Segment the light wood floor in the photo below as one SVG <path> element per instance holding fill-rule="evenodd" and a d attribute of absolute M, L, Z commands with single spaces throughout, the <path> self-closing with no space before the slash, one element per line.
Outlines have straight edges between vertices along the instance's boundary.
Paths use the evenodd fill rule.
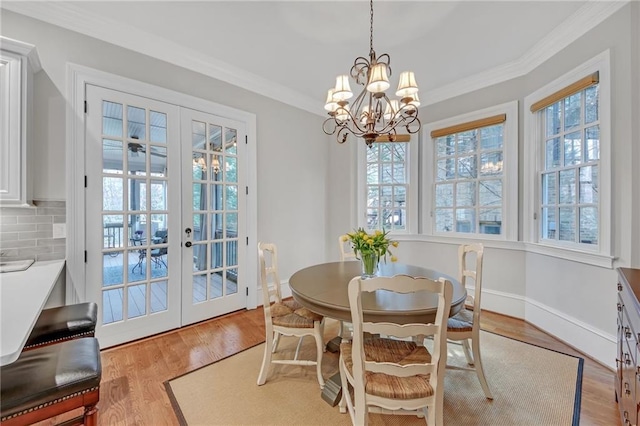
<path fill-rule="evenodd" d="M 264 322 L 262 308 L 249 311 L 242 311 L 129 344 L 104 350 L 102 354 L 103 372 L 99 410 L 99 425 L 177 425 L 178 422 L 165 391 L 164 382 L 170 379 L 259 343 L 264 340 Z M 614 372 L 585 357 L 583 380 L 580 424 L 584 426 L 597 425 L 620 425 L 620 420 L 614 392 Z M 545 333 L 521 320 L 483 311 L 482 324 L 483 329 L 543 347 L 574 355 L 584 356 Z"/>

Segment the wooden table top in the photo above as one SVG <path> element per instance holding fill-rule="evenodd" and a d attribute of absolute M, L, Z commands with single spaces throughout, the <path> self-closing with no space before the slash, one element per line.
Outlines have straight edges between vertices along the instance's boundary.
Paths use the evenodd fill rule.
<path fill-rule="evenodd" d="M 289 280 L 289 285 L 295 300 L 310 310 L 329 317 L 350 322 L 351 318 L 347 290 L 348 285 L 351 279 L 362 274 L 361 265 L 359 261 L 345 261 L 320 264 L 308 267 L 294 273 Z M 437 296 L 426 291 L 412 294 L 398 294 L 384 291 L 364 295 L 362 300 L 365 321 L 389 321 L 403 324 L 410 323 L 428 323 L 434 320 L 437 307 Z M 427 268 L 397 263 L 388 263 L 380 262 L 378 276 L 393 276 L 399 274 L 436 279 L 442 277 L 451 281 L 453 285 L 453 292 L 450 315 L 454 315 L 463 307 L 466 297 L 466 291 L 457 279 Z"/>

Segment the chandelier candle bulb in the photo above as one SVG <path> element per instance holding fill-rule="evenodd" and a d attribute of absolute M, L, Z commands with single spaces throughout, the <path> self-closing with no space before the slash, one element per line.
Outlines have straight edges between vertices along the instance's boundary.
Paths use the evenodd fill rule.
<path fill-rule="evenodd" d="M 392 73 L 390 66 L 390 57 L 387 53 L 377 56 L 373 48 L 373 0 L 370 0 L 370 46 L 368 58 L 360 56 L 356 58 L 348 75 L 341 75 L 336 78 L 336 86 L 328 92 L 324 108 L 330 116 L 323 122 L 323 131 L 328 135 L 336 135 L 337 143 L 345 143 L 349 134 L 363 139 L 368 146 L 379 140 L 395 141 L 401 127 L 409 134 L 414 134 L 420 131 L 421 125 L 418 115 L 419 102 L 417 97 L 418 89 L 414 73 L 410 71 L 401 74 L 396 94 L 401 100 L 390 100 L 385 91 L 390 87 L 389 78 Z M 362 89 L 352 102 L 347 101 L 353 97 L 350 87 L 349 78 L 353 79 Z"/>

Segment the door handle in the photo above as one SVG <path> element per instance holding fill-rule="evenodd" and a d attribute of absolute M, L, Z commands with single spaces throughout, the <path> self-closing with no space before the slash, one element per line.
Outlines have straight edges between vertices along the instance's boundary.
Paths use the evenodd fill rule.
<path fill-rule="evenodd" d="M 185 241 L 185 247 L 189 248 L 190 247 L 192 246 L 192 242 L 191 241 L 187 241 L 186 243 Z"/>
<path fill-rule="evenodd" d="M 190 237 L 190 235 L 192 231 L 190 227 L 187 227 L 185 230 L 186 235 L 187 233 L 187 237 Z"/>

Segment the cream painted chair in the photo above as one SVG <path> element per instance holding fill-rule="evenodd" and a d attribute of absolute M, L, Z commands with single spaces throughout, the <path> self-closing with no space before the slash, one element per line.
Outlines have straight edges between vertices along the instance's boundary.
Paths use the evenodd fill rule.
<path fill-rule="evenodd" d="M 342 413 L 347 409 L 354 425 L 367 425 L 368 412 L 381 412 L 387 414 L 403 414 L 424 415 L 429 426 L 443 425 L 443 411 L 444 373 L 446 365 L 446 326 L 453 290 L 451 282 L 442 278 L 437 281 L 422 277 L 416 278 L 404 275 L 398 275 L 393 277 L 381 277 L 363 280 L 359 277 L 352 279 L 348 288 L 349 300 L 354 330 L 353 341 L 342 343 L 339 365 L 342 381 L 343 396 L 339 406 Z M 361 295 L 366 292 L 373 292 L 380 289 L 401 293 L 412 293 L 425 290 L 438 295 L 438 307 L 434 324 L 409 324 L 375 323 L 363 322 Z M 431 352 L 423 346 L 426 337 L 433 337 L 433 348 Z M 353 386 L 353 401 L 348 386 Z M 378 334 L 395 338 L 375 337 Z"/>
<path fill-rule="evenodd" d="M 344 234 L 339 236 L 338 240 L 340 255 L 340 260 L 342 261 L 353 260 L 357 260 L 356 256 L 352 248 L 351 249 L 351 244 L 348 240 L 346 241 L 343 239 L 347 236 Z"/>
<path fill-rule="evenodd" d="M 303 307 L 293 300 L 282 300 L 280 281 L 277 266 L 277 247 L 273 244 L 259 243 L 258 247 L 266 333 L 265 349 L 262 364 L 257 383 L 261 385 L 265 384 L 271 362 L 277 364 L 288 364 L 310 366 L 316 366 L 317 379 L 322 389 L 324 386 L 324 381 L 321 371 L 321 362 L 324 349 L 323 334 L 324 317 Z M 300 337 L 293 359 L 273 359 L 272 354 L 276 352 L 281 335 Z M 315 339 L 316 347 L 316 360 L 302 360 L 298 359 L 299 352 L 305 336 L 311 336 Z"/>
<path fill-rule="evenodd" d="M 474 296 L 468 295 L 463 310 L 448 320 L 447 333 L 448 341 L 461 341 L 467 362 L 472 368 L 459 367 L 447 365 L 449 369 L 468 370 L 475 371 L 487 399 L 493 399 L 483 369 L 480 350 L 480 328 L 483 250 L 483 244 L 477 244 L 460 245 L 458 252 L 459 276 L 460 283 L 468 289 L 469 279 L 473 280 L 474 290 Z M 469 269 L 468 263 L 473 264 L 475 254 L 475 268 Z M 472 310 L 467 309 L 468 305 Z"/>

